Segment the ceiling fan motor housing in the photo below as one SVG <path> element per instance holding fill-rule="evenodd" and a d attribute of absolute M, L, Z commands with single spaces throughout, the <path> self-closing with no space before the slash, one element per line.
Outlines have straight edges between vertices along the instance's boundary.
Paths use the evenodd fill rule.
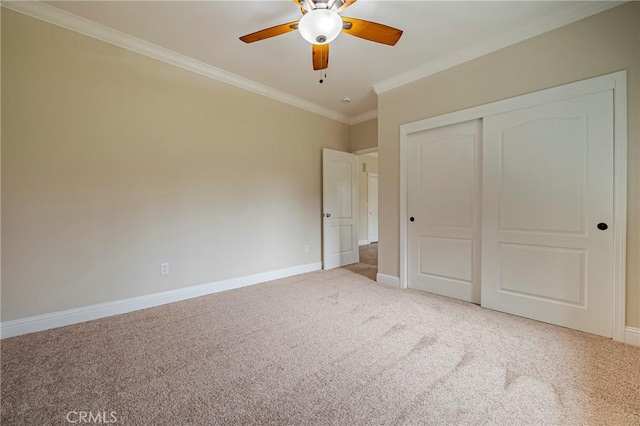
<path fill-rule="evenodd" d="M 336 10 L 345 4 L 342 0 L 311 0 L 314 5 L 314 9 L 327 9 Z M 298 2 L 302 5 L 300 6 L 304 5 L 304 1 L 300 1 Z"/>

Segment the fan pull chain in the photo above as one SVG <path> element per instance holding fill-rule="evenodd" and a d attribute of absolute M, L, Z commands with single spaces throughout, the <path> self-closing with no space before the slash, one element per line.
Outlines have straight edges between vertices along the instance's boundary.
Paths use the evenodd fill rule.
<path fill-rule="evenodd" d="M 326 68 L 324 69 L 320 69 L 320 78 L 319 83 L 322 84 L 324 83 L 324 80 L 325 79 L 327 78 L 326 69 Z M 321 63 L 324 63 L 323 58 L 323 50 L 321 50 L 320 53 Z M 324 74 L 324 79 L 323 78 L 323 72 Z"/>
<path fill-rule="evenodd" d="M 322 77 L 323 71 L 324 70 L 320 69 L 320 78 L 319 82 L 321 85 L 324 81 Z M 323 49 L 320 49 L 320 62 L 322 65 L 323 61 Z"/>

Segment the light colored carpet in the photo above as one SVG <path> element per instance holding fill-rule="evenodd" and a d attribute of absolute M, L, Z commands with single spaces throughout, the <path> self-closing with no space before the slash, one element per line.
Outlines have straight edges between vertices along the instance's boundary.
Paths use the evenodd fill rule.
<path fill-rule="evenodd" d="M 537 425 L 640 424 L 640 349 L 603 338 L 487 310 L 465 303 L 414 291 L 385 288 L 370 280 L 376 268 L 359 265 L 326 272 L 321 271 L 78 325 L 4 340 L 1 344 L 2 424 L 66 424 L 65 416 L 70 410 L 115 411 L 119 424 L 140 425 L 221 424 L 357 425 L 362 424 L 466 424 Z"/>

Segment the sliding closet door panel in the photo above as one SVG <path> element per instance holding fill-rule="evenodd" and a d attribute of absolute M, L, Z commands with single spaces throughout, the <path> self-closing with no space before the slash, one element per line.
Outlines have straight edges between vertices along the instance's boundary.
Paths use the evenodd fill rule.
<path fill-rule="evenodd" d="M 408 264 L 409 268 L 408 285 L 412 288 L 469 301 L 479 302 L 479 254 L 480 206 L 479 191 L 480 187 L 481 121 L 477 120 L 411 134 L 408 143 L 409 154 L 408 171 Z"/>
<path fill-rule="evenodd" d="M 611 90 L 484 118 L 482 265 L 482 306 L 605 336 L 612 335 L 613 281 L 613 97 Z"/>

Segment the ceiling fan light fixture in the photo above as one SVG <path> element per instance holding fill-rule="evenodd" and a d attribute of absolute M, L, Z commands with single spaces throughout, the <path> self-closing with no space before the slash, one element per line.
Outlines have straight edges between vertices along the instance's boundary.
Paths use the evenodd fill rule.
<path fill-rule="evenodd" d="M 336 12 L 325 9 L 315 9 L 310 11 L 301 18 L 298 24 L 298 30 L 302 37 L 309 43 L 320 45 L 327 44 L 334 40 L 341 32 L 343 24 L 341 17 Z"/>

